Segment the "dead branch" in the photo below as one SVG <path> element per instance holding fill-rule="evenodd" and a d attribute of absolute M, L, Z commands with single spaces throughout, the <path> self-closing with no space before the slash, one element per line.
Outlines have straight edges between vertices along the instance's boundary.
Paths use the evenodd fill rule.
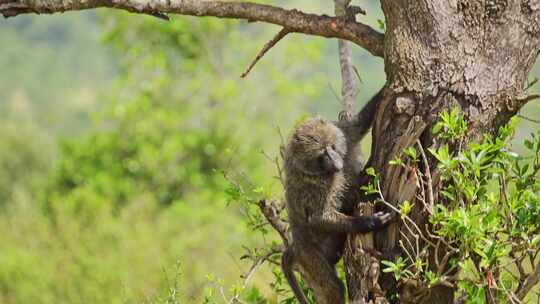
<path fill-rule="evenodd" d="M 266 200 L 267 199 L 263 199 L 258 202 L 258 205 L 262 213 L 273 228 L 279 233 L 283 240 L 285 245 L 286 246 L 291 243 L 290 237 L 288 233 L 288 223 L 283 220 L 279 215 L 280 211 L 278 207 L 275 202 Z"/>
<path fill-rule="evenodd" d="M 271 248 L 270 247 L 269 251 L 263 254 L 257 254 L 249 253 L 241 257 L 241 259 L 249 259 L 253 261 L 252 265 L 246 273 L 241 276 L 244 281 L 244 285 L 248 285 L 251 278 L 256 271 L 260 266 L 266 262 L 272 263 L 271 257 L 275 255 L 283 252 L 284 250 L 283 246 L 275 246 Z"/>
<path fill-rule="evenodd" d="M 537 83 L 539 79 L 536 77 L 535 77 L 529 82 L 528 83 L 524 89 L 526 91 L 530 89 L 532 87 Z"/>
<path fill-rule="evenodd" d="M 531 290 L 534 286 L 540 282 L 540 263 L 534 266 L 535 268 L 533 273 L 529 274 L 523 285 L 519 288 L 516 292 L 517 297 L 521 300 L 523 300 Z"/>
<path fill-rule="evenodd" d="M 337 38 L 350 41 L 364 48 L 372 54 L 376 56 L 382 57 L 384 52 L 384 35 L 366 25 L 347 18 L 332 17 L 307 13 L 294 9 L 289 10 L 274 6 L 247 2 L 218 1 L 202 0 L 178 0 L 172 1 L 150 0 L 0 0 L 0 14 L 7 18 L 23 14 L 49 14 L 92 9 L 103 7 L 121 9 L 134 13 L 164 16 L 168 14 L 174 14 L 196 16 L 200 17 L 207 16 L 265 22 L 281 26 L 288 29 L 292 32 L 331 38 Z"/>
<path fill-rule="evenodd" d="M 527 121 L 540 124 L 540 120 L 535 119 L 531 118 L 528 117 L 520 114 L 516 115 L 520 118 L 521 118 Z"/>
<path fill-rule="evenodd" d="M 434 202 L 434 198 L 433 185 L 431 172 L 428 160 L 422 145 L 419 139 L 418 138 L 417 143 L 420 153 L 422 157 L 423 163 L 424 165 L 425 175 L 427 179 L 427 184 L 428 192 L 427 190 L 428 198 L 428 206 L 427 210 L 429 214 L 432 214 L 435 203 Z"/>
<path fill-rule="evenodd" d="M 290 33 L 290 29 L 284 28 L 279 32 L 268 42 L 264 45 L 263 49 L 258 53 L 256 57 L 249 66 L 244 72 L 241 76 L 241 78 L 245 78 L 260 59 L 273 47 L 283 38 L 289 33 Z"/>
<path fill-rule="evenodd" d="M 352 61 L 352 51 L 349 42 L 340 39 L 338 40 L 339 56 L 339 60 L 341 69 L 342 83 L 342 94 L 343 110 L 340 116 L 340 120 L 344 119 L 349 122 L 352 118 L 354 110 L 354 106 L 359 90 L 355 77 L 355 70 Z M 336 16 L 350 18 L 348 15 L 350 0 L 335 0 L 335 10 Z M 354 12 L 353 12 L 352 18 L 354 21 Z"/>

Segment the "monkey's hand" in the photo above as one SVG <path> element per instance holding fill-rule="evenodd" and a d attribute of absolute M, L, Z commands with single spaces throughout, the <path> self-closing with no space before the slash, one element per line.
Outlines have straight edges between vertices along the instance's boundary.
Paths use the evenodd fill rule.
<path fill-rule="evenodd" d="M 312 228 L 331 232 L 348 233 L 366 233 L 382 229 L 392 221 L 392 217 L 390 213 L 378 212 L 370 216 L 349 216 L 334 210 L 332 211 L 326 212 L 320 216 L 314 216 L 309 218 L 307 224 Z"/>
<path fill-rule="evenodd" d="M 379 229 L 382 228 L 386 227 L 388 224 L 392 222 L 394 218 L 391 213 L 383 212 L 376 212 L 373 216 L 375 222 L 375 226 L 379 228 Z"/>
<path fill-rule="evenodd" d="M 382 212 L 378 212 L 370 216 L 361 216 L 356 219 L 357 225 L 356 230 L 361 233 L 365 233 L 373 231 L 381 230 L 382 229 L 392 222 L 393 218 L 391 213 Z"/>

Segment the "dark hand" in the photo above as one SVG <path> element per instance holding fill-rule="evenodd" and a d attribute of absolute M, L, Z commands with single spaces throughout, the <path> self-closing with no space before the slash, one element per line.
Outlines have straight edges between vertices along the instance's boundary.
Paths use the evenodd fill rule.
<path fill-rule="evenodd" d="M 371 216 L 361 216 L 355 218 L 355 232 L 365 233 L 380 230 L 387 226 L 393 219 L 390 213 L 382 212 L 378 212 Z"/>
<path fill-rule="evenodd" d="M 373 215 L 374 225 L 374 229 L 377 230 L 383 228 L 389 224 L 393 219 L 391 213 L 382 212 L 378 212 Z"/>

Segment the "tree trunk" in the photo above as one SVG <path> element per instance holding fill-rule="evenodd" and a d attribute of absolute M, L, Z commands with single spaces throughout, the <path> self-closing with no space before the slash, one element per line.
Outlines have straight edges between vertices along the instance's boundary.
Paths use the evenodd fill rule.
<path fill-rule="evenodd" d="M 470 125 L 466 142 L 480 140 L 483 133 L 492 133 L 509 120 L 527 101 L 524 91 L 528 75 L 538 55 L 540 48 L 540 0 L 452 0 L 448 1 L 426 0 L 381 0 L 382 6 L 386 19 L 385 52 L 385 70 L 388 78 L 383 100 L 379 106 L 373 128 L 373 143 L 371 157 L 368 165 L 380 173 L 381 190 L 385 200 L 395 206 L 406 200 L 414 202 L 417 189 L 416 175 L 402 167 L 389 165 L 390 161 L 398 157 L 403 149 L 420 142 L 424 149 L 441 146 L 431 131 L 441 110 L 458 106 Z M 378 274 L 378 263 L 368 262 L 374 258 L 391 260 L 397 256 L 404 255 L 399 246 L 401 223 L 395 223 L 388 229 L 373 236 L 375 242 L 363 239 L 363 247 L 357 236 L 350 237 L 345 260 L 347 272 L 350 299 L 361 304 L 377 298 L 377 288 L 368 274 L 372 272 L 388 299 L 392 298 L 392 293 L 397 291 L 401 303 L 453 303 L 455 290 L 451 287 L 439 286 L 428 290 L 413 283 L 397 285 L 392 277 Z M 421 204 L 416 204 L 411 216 L 419 227 L 425 227 L 426 215 Z M 433 178 L 434 196 L 437 203 L 437 177 L 435 161 L 428 156 L 428 164 Z"/>

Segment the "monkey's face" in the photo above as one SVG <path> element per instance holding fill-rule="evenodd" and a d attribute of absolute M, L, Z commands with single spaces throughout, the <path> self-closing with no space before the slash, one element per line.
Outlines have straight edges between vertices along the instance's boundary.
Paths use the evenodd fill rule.
<path fill-rule="evenodd" d="M 305 174 L 316 176 L 326 176 L 334 174 L 342 170 L 344 165 L 344 158 L 346 151 L 346 144 L 345 137 L 341 130 L 332 123 L 320 118 L 312 118 L 297 127 L 289 143 L 288 157 L 292 159 L 296 168 L 300 170 Z"/>

